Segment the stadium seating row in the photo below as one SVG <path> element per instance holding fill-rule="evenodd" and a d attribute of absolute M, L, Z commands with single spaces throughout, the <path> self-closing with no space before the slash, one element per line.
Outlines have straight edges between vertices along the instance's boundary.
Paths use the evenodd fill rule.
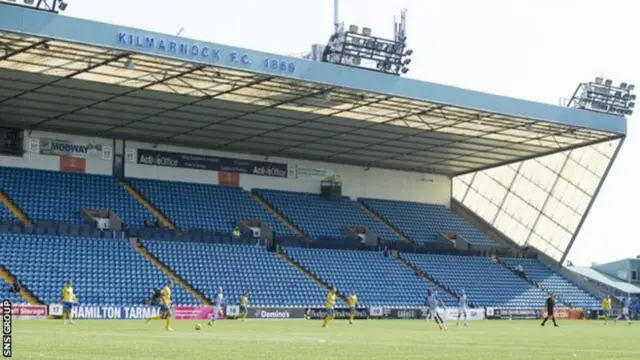
<path fill-rule="evenodd" d="M 152 214 L 111 177 L 107 176 L 0 167 L 0 186 L 33 221 L 52 221 L 81 225 L 84 221 L 80 215 L 80 208 L 113 210 L 130 227 L 143 228 L 145 217 L 152 218 Z M 294 232 L 252 198 L 252 194 L 240 188 L 144 179 L 130 179 L 130 183 L 183 231 L 198 229 L 230 233 L 239 219 L 263 221 L 272 226 L 278 236 L 292 236 Z M 318 239 L 324 236 L 340 238 L 345 236 L 344 227 L 349 226 L 363 226 L 374 232 L 385 241 L 399 241 L 398 236 L 386 225 L 363 210 L 358 202 L 346 199 L 336 202 L 329 201 L 317 194 L 289 192 L 263 189 L 256 191 L 269 203 L 313 239 Z M 380 216 L 409 236 L 414 242 L 427 242 L 436 241 L 437 235 L 444 232 L 459 233 L 472 243 L 491 244 L 487 238 L 443 206 L 386 200 L 360 199 Z M 0 218 L 13 218 L 12 214 L 3 206 L 0 210 Z"/>
<path fill-rule="evenodd" d="M 264 307 L 273 306 L 304 307 L 323 307 L 326 292 L 323 288 L 271 252 L 267 251 L 265 247 L 238 245 L 199 243 L 181 243 L 149 240 L 143 243 L 149 252 L 162 261 L 205 296 L 213 298 L 218 287 L 222 287 L 230 304 L 238 304 L 241 293 L 249 291 L 252 306 Z"/>
<path fill-rule="evenodd" d="M 75 277 L 77 294 L 87 303 L 135 305 L 165 281 L 164 275 L 122 240 L 114 240 L 84 224 L 79 212 L 82 207 L 113 210 L 130 226 L 129 235 L 168 241 L 144 241 L 150 251 L 206 296 L 212 296 L 217 286 L 224 286 L 231 302 L 236 302 L 241 291 L 250 291 L 253 304 L 259 306 L 323 306 L 325 290 L 263 247 L 232 245 L 230 233 L 238 219 L 266 221 L 283 238 L 293 236 L 292 231 L 252 197 L 251 193 L 240 188 L 130 178 L 132 185 L 183 230 L 194 230 L 178 235 L 170 232 L 142 229 L 144 218 L 152 215 L 112 178 L 105 176 L 7 168 L 0 167 L 0 187 L 39 225 L 28 229 L 10 223 L 0 224 L 0 253 L 4 264 L 44 301 L 58 301 L 60 288 L 67 277 Z M 417 243 L 435 242 L 440 233 L 454 232 L 477 244 L 492 244 L 485 236 L 463 221 L 444 206 L 375 199 L 328 201 L 319 195 L 261 189 L 257 194 L 314 240 L 322 242 L 327 236 L 335 240 L 344 237 L 344 226 L 364 226 L 378 234 L 385 241 L 401 241 L 389 227 L 362 209 L 362 203 Z M 382 252 L 314 249 L 287 247 L 286 253 L 308 271 L 345 294 L 352 289 L 359 293 L 363 305 L 421 306 L 428 284 L 395 259 L 385 257 Z M 439 255 L 405 254 L 404 258 L 456 294 L 465 287 L 471 303 L 477 306 L 539 307 L 546 294 L 489 259 Z M 505 264 L 511 266 L 520 260 L 532 281 L 557 294 L 561 300 L 578 307 L 597 307 L 598 300 L 536 260 L 505 259 Z M 192 304 L 198 302 L 182 288 L 175 292 L 175 303 Z M 14 217 L 3 205 L 0 214 L 4 219 Z M 455 299 L 443 296 L 450 306 Z"/>
<path fill-rule="evenodd" d="M 80 301 L 84 304 L 116 305 L 121 306 L 139 305 L 146 299 L 150 298 L 154 290 L 164 285 L 168 279 L 162 272 L 131 247 L 127 241 L 99 238 L 65 237 L 46 235 L 20 234 L 0 234 L 0 256 L 5 267 L 39 298 L 46 303 L 56 303 L 60 301 L 61 290 L 66 281 L 70 279 L 74 282 L 74 290 Z M 193 305 L 199 302 L 177 285 L 173 292 L 174 303 L 184 305 Z"/>
<path fill-rule="evenodd" d="M 522 265 L 525 271 L 526 277 L 533 281 L 541 287 L 555 294 L 560 300 L 568 302 L 574 307 L 583 308 L 598 308 L 601 302 L 592 295 L 577 286 L 562 276 L 556 273 L 536 259 L 518 259 L 502 258 L 501 261 L 512 268 L 518 265 Z"/>
<path fill-rule="evenodd" d="M 542 306 L 547 295 L 524 280 L 515 276 L 512 272 L 500 265 L 493 262 L 490 258 L 449 255 L 415 254 L 403 254 L 405 259 L 456 294 L 460 294 L 463 288 L 465 290 L 469 300 L 474 306 L 482 306 L 512 308 L 537 308 Z"/>
<path fill-rule="evenodd" d="M 394 258 L 385 257 L 382 252 L 372 251 L 313 249 L 292 248 L 285 251 L 295 261 L 307 270 L 344 294 L 355 291 L 362 306 L 420 307 L 424 305 L 427 287 L 435 287 L 416 275 Z M 441 297 L 448 306 L 455 306 L 455 300 L 443 293 Z"/>
<path fill-rule="evenodd" d="M 0 188 L 11 197 L 30 218 L 36 221 L 49 220 L 73 224 L 80 224 L 84 222 L 79 212 L 83 208 L 104 210 L 107 209 L 113 211 L 129 226 L 142 227 L 144 223 L 144 217 L 152 215 L 110 176 L 92 175 L 16 168 L 0 167 Z"/>
<path fill-rule="evenodd" d="M 437 242 L 437 235 L 444 233 L 455 233 L 463 237 L 472 244 L 487 245 L 493 244 L 487 237 L 457 216 L 448 208 L 442 205 L 365 198 L 359 199 L 379 216 L 392 224 L 415 242 L 420 243 Z"/>

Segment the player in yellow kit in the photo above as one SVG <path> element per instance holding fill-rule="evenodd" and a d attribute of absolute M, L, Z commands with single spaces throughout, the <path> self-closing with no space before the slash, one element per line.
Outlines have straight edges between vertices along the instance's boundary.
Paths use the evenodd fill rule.
<path fill-rule="evenodd" d="M 244 292 L 240 300 L 240 310 L 237 316 L 237 317 L 241 319 L 241 321 L 245 321 L 246 318 L 248 314 L 248 304 L 249 306 L 248 293 Z"/>
<path fill-rule="evenodd" d="M 358 300 L 357 296 L 353 290 L 352 290 L 349 297 L 347 298 L 348 308 L 349 306 L 350 319 L 349 324 L 351 325 L 353 324 L 356 313 L 356 308 L 358 304 Z"/>
<path fill-rule="evenodd" d="M 336 289 L 332 288 L 327 296 L 325 308 L 326 310 L 326 315 L 323 322 L 323 327 L 328 327 L 328 323 L 334 318 L 335 312 Z"/>
<path fill-rule="evenodd" d="M 147 321 L 147 323 L 152 320 L 165 319 L 165 329 L 168 331 L 172 331 L 174 330 L 170 327 L 172 314 L 171 305 L 171 289 L 173 285 L 173 281 L 169 280 L 166 285 L 161 291 L 160 305 L 161 303 L 160 315 L 150 317 Z"/>
<path fill-rule="evenodd" d="M 71 280 L 68 280 L 64 287 L 63 286 L 62 294 L 63 316 L 64 324 L 67 324 L 68 319 L 70 324 L 73 324 L 73 316 L 72 312 L 73 306 L 77 301 L 77 299 L 74 293 Z"/>
<path fill-rule="evenodd" d="M 608 294 L 608 296 L 604 298 L 601 305 L 605 322 L 605 325 L 608 325 L 609 315 L 610 317 L 611 305 L 611 298 Z"/>

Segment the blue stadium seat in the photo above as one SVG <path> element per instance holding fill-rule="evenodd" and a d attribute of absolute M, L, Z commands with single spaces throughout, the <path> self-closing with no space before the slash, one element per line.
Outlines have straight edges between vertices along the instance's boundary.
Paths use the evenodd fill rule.
<path fill-rule="evenodd" d="M 16 219 L 12 212 L 3 204 L 5 203 L 1 203 L 0 206 L 0 219 L 6 219 L 11 220 Z M 1 184 L 0 182 L 0 186 L 2 186 Z"/>
<path fill-rule="evenodd" d="M 143 226 L 145 216 L 152 215 L 140 204 L 112 177 L 108 176 L 14 168 L 0 167 L 0 186 L 21 208 L 33 220 L 50 220 L 67 223 L 84 223 L 80 213 L 81 208 L 113 210 L 128 226 Z"/>
<path fill-rule="evenodd" d="M 163 286 L 167 279 L 163 272 L 150 263 L 124 240 L 117 240 L 97 238 L 63 237 L 23 234 L 0 234 L 0 257 L 5 267 L 20 280 L 20 282 L 46 303 L 56 303 L 60 301 L 61 289 L 68 279 L 72 279 L 75 292 L 83 305 L 109 305 L 118 306 L 141 305 L 143 298 L 150 298 L 154 289 Z M 179 286 L 175 286 L 173 293 L 173 302 L 177 305 L 195 305 L 199 302 Z"/>
<path fill-rule="evenodd" d="M 10 300 L 12 304 L 25 304 L 28 302 L 22 298 L 19 294 L 17 294 L 11 290 L 11 286 L 4 281 L 0 280 L 0 299 L 5 300 L 5 299 Z"/>
<path fill-rule="evenodd" d="M 316 307 L 323 306 L 327 292 L 319 285 L 307 278 L 298 270 L 263 247 L 239 245 L 200 243 L 181 243 L 150 240 L 144 242 L 144 246 L 165 264 L 172 268 L 176 273 L 209 298 L 213 298 L 218 286 L 222 286 L 229 304 L 238 304 L 241 293 L 248 290 L 251 306 L 260 307 Z"/>
<path fill-rule="evenodd" d="M 346 295 L 352 290 L 357 293 L 361 306 L 381 306 L 420 307 L 424 305 L 427 288 L 431 287 L 428 282 L 420 278 L 405 266 L 393 258 L 385 257 L 382 252 L 366 251 L 289 248 L 285 250 L 289 256 L 309 271 L 330 285 L 337 288 L 339 292 Z M 446 295 L 440 294 L 443 301 L 449 306 L 454 306 L 454 299 Z"/>
<path fill-rule="evenodd" d="M 254 220 L 264 221 L 275 229 L 277 236 L 293 235 L 292 231 L 259 203 L 253 199 L 251 194 L 241 188 L 179 182 L 150 180 L 146 179 L 129 179 L 131 184 L 145 197 L 167 216 L 182 230 L 201 229 L 223 232 L 231 232 L 236 225 L 237 219 Z"/>
<path fill-rule="evenodd" d="M 526 275 L 529 279 L 533 281 L 543 288 L 553 293 L 561 300 L 570 303 L 573 307 L 591 309 L 596 309 L 600 307 L 600 300 L 571 282 L 567 279 L 550 269 L 537 259 L 525 259 L 501 258 L 501 261 L 506 265 L 512 268 L 518 265 L 522 265 Z"/>
<path fill-rule="evenodd" d="M 437 235 L 444 233 L 453 233 L 461 235 L 468 241 L 473 244 L 484 245 L 493 245 L 492 241 L 479 231 L 453 213 L 451 209 L 441 205 L 412 202 L 387 200 L 364 198 L 359 199 L 370 208 L 379 216 L 390 223 L 405 234 L 413 241 L 419 243 L 437 242 Z"/>
<path fill-rule="evenodd" d="M 470 302 L 475 306 L 486 307 L 513 308 L 543 308 L 547 294 L 517 276 L 501 265 L 494 263 L 490 258 L 452 255 L 417 254 L 402 254 L 405 259 L 458 295 L 464 288 Z"/>
<path fill-rule="evenodd" d="M 345 237 L 344 227 L 349 226 L 362 226 L 376 233 L 379 238 L 388 241 L 397 241 L 401 240 L 390 228 L 364 211 L 357 202 L 349 200 L 335 201 L 330 201 L 318 194 L 305 193 L 259 189 L 258 193 L 288 219 L 298 226 L 301 230 L 314 240 L 324 236 L 339 238 Z"/>

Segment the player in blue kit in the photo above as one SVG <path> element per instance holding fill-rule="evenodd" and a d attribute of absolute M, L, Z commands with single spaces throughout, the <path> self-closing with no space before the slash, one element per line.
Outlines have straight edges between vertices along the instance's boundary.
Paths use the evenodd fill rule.
<path fill-rule="evenodd" d="M 467 321 L 468 315 L 467 317 L 468 302 L 466 294 L 464 289 L 462 289 L 461 294 L 459 297 L 458 306 L 458 314 L 457 319 L 456 326 L 459 326 L 460 318 L 463 317 L 464 324 L 465 328 L 467 325 Z"/>
<path fill-rule="evenodd" d="M 427 289 L 427 297 L 425 301 L 425 305 L 427 306 L 427 316 L 431 316 L 436 322 L 440 330 L 448 330 L 447 326 L 444 322 L 438 311 L 438 310 L 441 305 L 444 309 L 444 304 L 431 289 Z"/>
<path fill-rule="evenodd" d="M 212 326 L 219 317 L 223 310 L 223 308 L 225 304 L 225 299 L 222 287 L 219 287 L 213 299 L 213 313 L 209 322 L 208 323 L 209 326 Z"/>
<path fill-rule="evenodd" d="M 622 311 L 620 315 L 614 320 L 614 324 L 623 317 L 627 320 L 627 325 L 631 325 L 630 315 L 630 311 L 631 299 L 630 294 L 626 294 L 628 295 L 622 300 Z"/>

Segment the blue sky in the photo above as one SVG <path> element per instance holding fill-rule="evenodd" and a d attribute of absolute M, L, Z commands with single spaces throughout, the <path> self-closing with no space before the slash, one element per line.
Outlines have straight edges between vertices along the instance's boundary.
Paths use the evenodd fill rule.
<path fill-rule="evenodd" d="M 408 43 L 415 50 L 408 77 L 543 102 L 557 104 L 560 97 L 569 98 L 579 82 L 588 81 L 598 76 L 640 85 L 640 46 L 637 37 L 640 32 L 640 2 L 632 0 L 610 0 L 606 2 L 595 0 L 482 0 L 400 0 L 390 1 L 368 0 L 341 0 L 340 16 L 346 25 L 355 24 L 372 28 L 373 35 L 392 37 L 394 15 L 398 15 L 402 8 L 408 9 Z M 253 0 L 215 1 L 194 0 L 168 1 L 142 0 L 71 0 L 66 15 L 173 34 L 184 28 L 181 36 L 282 54 L 295 54 L 308 51 L 312 43 L 324 44 L 332 32 L 333 0 L 296 1 L 292 0 L 263 1 Z M 640 254 L 640 242 L 635 235 L 636 216 L 634 208 L 639 202 L 636 159 L 640 149 L 634 116 L 629 119 L 629 136 L 568 258 L 577 264 L 588 265 L 593 261 L 604 262 Z"/>

